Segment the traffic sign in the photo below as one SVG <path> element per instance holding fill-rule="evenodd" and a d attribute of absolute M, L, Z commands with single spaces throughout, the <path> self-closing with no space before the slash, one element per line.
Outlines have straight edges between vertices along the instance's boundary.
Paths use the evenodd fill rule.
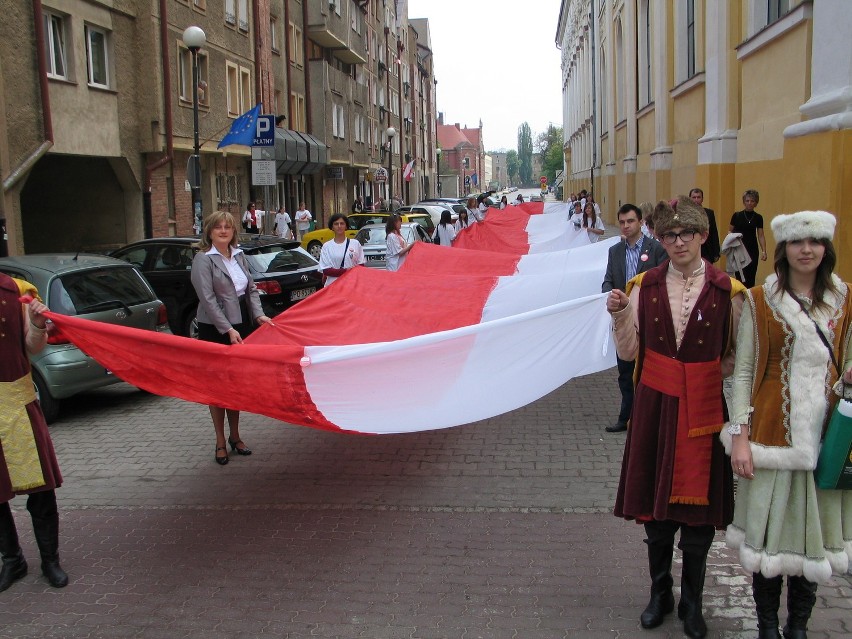
<path fill-rule="evenodd" d="M 259 115 L 255 124 L 255 133 L 253 139 L 252 146 L 264 147 L 265 146 L 274 146 L 274 141 L 275 115 Z"/>
<path fill-rule="evenodd" d="M 465 186 L 470 186 L 471 182 L 471 177 L 469 176 L 465 176 L 464 181 Z"/>
<path fill-rule="evenodd" d="M 388 172 L 384 167 L 380 167 L 375 170 L 373 178 L 373 182 L 386 182 L 388 178 Z"/>
<path fill-rule="evenodd" d="M 548 180 L 546 176 L 541 176 L 540 181 L 542 184 L 546 184 Z"/>

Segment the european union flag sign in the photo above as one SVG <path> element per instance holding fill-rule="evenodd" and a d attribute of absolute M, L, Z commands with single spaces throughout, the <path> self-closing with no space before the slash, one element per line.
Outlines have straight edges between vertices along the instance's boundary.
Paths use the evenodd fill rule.
<path fill-rule="evenodd" d="M 217 148 L 237 144 L 247 146 L 252 146 L 256 129 L 256 121 L 260 112 L 260 104 L 248 111 L 235 120 L 229 131 L 217 146 Z"/>

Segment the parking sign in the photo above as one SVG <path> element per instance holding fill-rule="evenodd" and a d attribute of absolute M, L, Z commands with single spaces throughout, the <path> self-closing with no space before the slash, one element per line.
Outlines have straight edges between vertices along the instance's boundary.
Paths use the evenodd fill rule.
<path fill-rule="evenodd" d="M 274 146 L 274 139 L 275 115 L 259 115 L 256 121 L 256 129 L 253 139 L 252 146 L 264 147 L 267 146 Z"/>

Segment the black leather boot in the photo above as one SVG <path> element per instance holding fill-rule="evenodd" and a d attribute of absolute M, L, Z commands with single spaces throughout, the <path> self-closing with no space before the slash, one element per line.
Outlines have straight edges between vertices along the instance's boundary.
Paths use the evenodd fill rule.
<path fill-rule="evenodd" d="M 35 538 L 41 555 L 41 569 L 51 586 L 58 588 L 68 585 L 68 576 L 59 564 L 58 545 L 58 538 L 59 524 L 54 491 L 51 490 L 33 494 L 29 497 L 27 507 L 31 514 Z"/>
<path fill-rule="evenodd" d="M 673 539 L 657 541 L 646 539 L 645 542 L 648 547 L 649 572 L 651 577 L 651 590 L 650 601 L 640 617 L 641 626 L 646 629 L 658 627 L 664 620 L 665 615 L 671 613 L 674 608 L 674 597 L 672 592 L 673 580 L 671 574 L 671 566 L 674 546 Z"/>
<path fill-rule="evenodd" d="M 0 569 L 0 592 L 4 591 L 10 587 L 13 583 L 27 574 L 28 567 L 21 550 L 13 516 L 8 502 L 4 502 L 0 507 L 0 555 L 2 555 L 2 569 Z"/>
<path fill-rule="evenodd" d="M 807 625 L 816 601 L 817 584 L 799 576 L 788 576 L 788 592 L 787 597 L 788 619 L 783 631 L 784 639 L 807 639 Z"/>
<path fill-rule="evenodd" d="M 758 625 L 758 639 L 781 639 L 778 614 L 782 584 L 782 577 L 767 578 L 760 573 L 754 573 L 752 587 L 756 610 Z"/>
<path fill-rule="evenodd" d="M 715 532 L 714 526 L 694 526 L 682 525 L 681 532 L 680 546 L 683 556 L 683 563 L 681 583 L 681 597 L 678 607 L 678 616 L 683 621 L 684 633 L 693 639 L 703 639 L 707 632 L 707 626 L 703 617 L 702 602 L 706 568 L 706 560 Z"/>

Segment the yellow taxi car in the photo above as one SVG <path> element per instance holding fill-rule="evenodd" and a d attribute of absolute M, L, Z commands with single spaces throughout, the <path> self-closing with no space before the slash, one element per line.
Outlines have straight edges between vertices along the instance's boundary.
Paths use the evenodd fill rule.
<path fill-rule="evenodd" d="M 349 227 L 346 232 L 347 237 L 354 238 L 359 230 L 367 224 L 385 224 L 390 212 L 366 212 L 364 213 L 353 213 L 347 215 Z M 322 245 L 334 237 L 334 233 L 326 226 L 307 233 L 301 238 L 301 246 L 319 261 Z M 430 237 L 435 227 L 430 215 L 426 213 L 412 213 L 401 213 L 402 221 L 418 223 L 426 229 Z"/>

